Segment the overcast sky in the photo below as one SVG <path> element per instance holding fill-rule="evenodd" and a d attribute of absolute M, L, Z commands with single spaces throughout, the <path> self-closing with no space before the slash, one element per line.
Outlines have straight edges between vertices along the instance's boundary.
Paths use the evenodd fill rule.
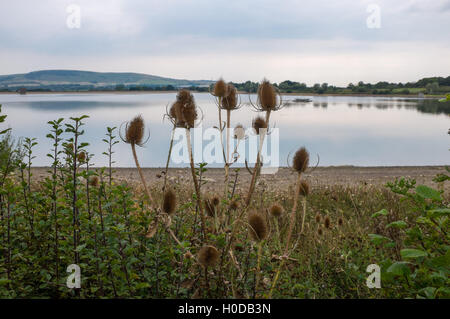
<path fill-rule="evenodd" d="M 1 0 L 0 5 L 0 74 L 21 73 L 45 69 L 76 69 L 97 71 L 138 72 L 176 78 L 201 79 L 216 79 L 221 76 L 230 81 L 260 80 L 264 77 L 276 82 L 288 79 L 309 84 L 326 82 L 336 85 L 344 85 L 361 80 L 371 82 L 385 80 L 395 82 L 414 81 L 425 76 L 450 76 L 450 0 L 341 0 L 337 1 L 303 0 L 98 0 L 17 0 L 11 1 Z M 81 28 L 69 28 L 67 7 L 75 3 L 81 10 Z M 372 3 L 380 8 L 380 28 L 368 28 L 367 19 L 376 24 L 376 11 L 369 10 Z"/>

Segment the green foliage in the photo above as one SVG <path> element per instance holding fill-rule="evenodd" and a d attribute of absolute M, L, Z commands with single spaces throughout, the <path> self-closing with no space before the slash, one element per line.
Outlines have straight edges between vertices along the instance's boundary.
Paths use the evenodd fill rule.
<path fill-rule="evenodd" d="M 396 239 L 374 234 L 370 235 L 374 244 L 380 244 L 398 241 L 399 261 L 392 261 L 390 257 L 383 259 L 382 279 L 389 298 L 394 296 L 420 298 L 450 298 L 450 278 L 450 252 L 449 248 L 450 238 L 449 232 L 450 228 L 450 222 L 449 217 L 450 209 L 444 201 L 441 192 L 424 185 L 420 185 L 414 188 L 415 181 L 402 179 L 388 185 L 393 192 L 401 195 L 403 200 L 409 201 L 411 205 L 404 219 L 391 222 L 384 227 L 388 228 L 393 227 L 402 233 Z M 376 219 L 388 217 L 387 211 L 382 209 L 382 213 L 376 213 L 371 216 Z"/>

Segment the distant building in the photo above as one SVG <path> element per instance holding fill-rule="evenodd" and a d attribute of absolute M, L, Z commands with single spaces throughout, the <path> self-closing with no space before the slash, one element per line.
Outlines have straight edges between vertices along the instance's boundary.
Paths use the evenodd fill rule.
<path fill-rule="evenodd" d="M 22 95 L 25 95 L 27 92 L 26 88 L 22 87 L 23 88 L 18 89 L 18 93 Z"/>
<path fill-rule="evenodd" d="M 424 97 L 424 93 L 423 92 L 419 92 L 418 94 L 418 98 L 423 99 Z"/>

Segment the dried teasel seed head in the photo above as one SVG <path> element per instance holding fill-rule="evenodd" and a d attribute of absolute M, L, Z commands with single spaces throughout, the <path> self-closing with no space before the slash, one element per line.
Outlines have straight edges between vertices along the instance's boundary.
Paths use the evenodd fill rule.
<path fill-rule="evenodd" d="M 280 217 L 282 214 L 284 210 L 282 206 L 276 203 L 277 204 L 273 204 L 270 208 L 270 214 L 274 217 Z"/>
<path fill-rule="evenodd" d="M 255 131 L 256 134 L 258 135 L 263 132 L 261 131 L 264 129 L 268 130 L 267 129 L 267 124 L 264 118 L 263 118 L 259 116 L 255 118 L 252 123 L 252 126 Z"/>
<path fill-rule="evenodd" d="M 77 157 L 77 158 L 80 163 L 84 163 L 86 160 L 86 153 L 84 152 L 80 152 Z"/>
<path fill-rule="evenodd" d="M 235 210 L 239 208 L 239 202 L 236 200 L 232 200 L 229 206 L 229 207 L 231 210 Z"/>
<path fill-rule="evenodd" d="M 318 231 L 318 235 L 321 236 L 323 235 L 323 231 L 322 228 L 319 228 Z"/>
<path fill-rule="evenodd" d="M 215 207 L 219 205 L 220 201 L 220 200 L 219 196 L 215 195 L 213 197 L 212 195 L 211 202 L 214 207 Z"/>
<path fill-rule="evenodd" d="M 233 110 L 237 108 L 238 106 L 237 102 L 238 97 L 236 88 L 231 84 L 228 84 L 227 89 L 227 95 L 225 96 L 224 97 L 222 101 L 222 108 L 226 110 Z"/>
<path fill-rule="evenodd" d="M 184 259 L 192 259 L 194 257 L 191 252 L 190 253 L 189 251 L 184 254 Z"/>
<path fill-rule="evenodd" d="M 98 187 L 99 185 L 99 178 L 97 176 L 93 176 L 89 181 L 89 185 L 93 187 Z"/>
<path fill-rule="evenodd" d="M 315 219 L 316 223 L 320 223 L 321 221 L 321 216 L 318 212 L 315 217 Z"/>
<path fill-rule="evenodd" d="M 254 211 L 249 214 L 248 218 L 248 222 L 250 226 L 249 230 L 250 234 L 253 239 L 253 240 L 258 241 L 258 242 L 263 240 L 267 237 L 268 233 L 268 227 L 265 219 L 262 214 L 258 213 Z"/>
<path fill-rule="evenodd" d="M 331 227 L 331 222 L 329 217 L 327 216 L 326 215 L 324 222 L 324 226 L 326 229 L 330 229 Z"/>
<path fill-rule="evenodd" d="M 195 103 L 191 103 L 185 105 L 181 108 L 183 119 L 187 127 L 187 128 L 191 128 L 195 127 L 195 121 L 197 120 L 198 116 L 198 115 Z"/>
<path fill-rule="evenodd" d="M 339 217 L 338 220 L 338 226 L 342 226 L 343 224 L 343 218 Z"/>
<path fill-rule="evenodd" d="M 205 268 L 215 266 L 219 258 L 220 253 L 219 252 L 214 246 L 204 246 L 199 250 L 198 255 L 198 260 L 199 264 Z"/>
<path fill-rule="evenodd" d="M 170 189 L 165 192 L 163 202 L 163 212 L 170 215 L 174 213 L 176 209 L 176 196 L 173 190 L 171 189 Z"/>
<path fill-rule="evenodd" d="M 74 145 L 73 143 L 69 143 L 65 145 L 66 151 L 71 152 L 73 152 L 75 150 Z"/>
<path fill-rule="evenodd" d="M 129 122 L 126 124 L 125 141 L 127 143 L 134 145 L 140 145 L 142 144 L 144 135 L 145 127 L 144 121 L 141 115 L 138 115 Z"/>
<path fill-rule="evenodd" d="M 309 195 L 309 183 L 305 181 L 301 181 L 300 186 L 300 195 L 305 197 Z"/>
<path fill-rule="evenodd" d="M 215 211 L 214 207 L 211 202 L 210 200 L 206 199 L 204 201 L 205 210 L 208 216 L 213 217 L 215 216 Z"/>
<path fill-rule="evenodd" d="M 234 129 L 234 139 L 241 140 L 243 140 L 245 137 L 245 130 L 242 124 L 237 124 L 235 128 Z"/>
<path fill-rule="evenodd" d="M 258 94 L 258 100 L 261 107 L 264 111 L 270 111 L 275 109 L 277 105 L 277 93 L 274 87 L 268 80 L 264 79 L 259 86 L 257 94 Z"/>
<path fill-rule="evenodd" d="M 182 89 L 178 91 L 177 96 L 177 101 L 181 103 L 183 106 L 188 105 L 194 103 L 194 98 L 190 91 L 186 89 Z"/>
<path fill-rule="evenodd" d="M 300 173 L 305 172 L 305 171 L 308 167 L 309 163 L 309 154 L 305 147 L 301 147 L 295 154 L 293 160 L 293 167 L 296 171 Z"/>
<path fill-rule="evenodd" d="M 228 87 L 224 80 L 221 77 L 215 84 L 213 94 L 217 97 L 221 97 L 221 98 L 225 97 L 228 93 L 227 91 Z"/>

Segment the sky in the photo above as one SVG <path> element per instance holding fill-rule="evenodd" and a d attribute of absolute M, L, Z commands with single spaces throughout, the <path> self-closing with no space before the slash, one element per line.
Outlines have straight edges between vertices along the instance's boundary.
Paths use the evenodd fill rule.
<path fill-rule="evenodd" d="M 327 82 L 332 85 L 345 85 L 361 81 L 373 83 L 379 81 L 402 82 L 415 81 L 425 76 L 450 76 L 450 0 L 343 0 L 335 1 L 313 0 L 145 0 L 15 0 L 0 2 L 0 74 L 24 73 L 37 70 L 58 69 L 73 69 L 106 72 L 137 72 L 175 78 L 214 80 L 222 76 L 228 81 L 240 82 L 248 80 L 256 81 L 267 78 L 274 83 L 289 79 L 310 84 Z M 71 9 L 80 8 L 79 14 Z"/>

